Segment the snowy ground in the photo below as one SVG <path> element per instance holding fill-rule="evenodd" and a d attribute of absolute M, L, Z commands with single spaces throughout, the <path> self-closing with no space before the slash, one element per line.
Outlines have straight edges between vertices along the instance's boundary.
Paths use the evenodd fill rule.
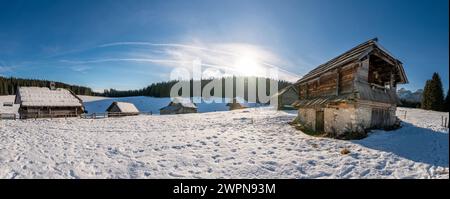
<path fill-rule="evenodd" d="M 363 140 L 347 141 L 313 137 L 306 135 L 286 124 L 295 117 L 295 112 L 278 112 L 264 107 L 237 111 L 164 116 L 154 115 L 147 115 L 119 118 L 93 119 L 76 119 L 0 120 L 0 178 L 449 178 L 449 144 L 448 129 L 441 127 L 441 115 L 448 117 L 448 113 L 399 108 L 398 115 L 402 120 L 405 109 L 407 113 L 403 128 L 391 132 L 376 131 Z M 341 156 L 340 151 L 344 148 L 350 149 L 350 154 Z"/>

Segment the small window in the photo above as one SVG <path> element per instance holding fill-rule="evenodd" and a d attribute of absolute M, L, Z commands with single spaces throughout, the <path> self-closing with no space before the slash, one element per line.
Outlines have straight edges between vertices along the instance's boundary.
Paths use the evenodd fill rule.
<path fill-rule="evenodd" d="M 4 102 L 3 105 L 4 106 L 12 107 L 13 105 L 13 103 L 11 102 Z"/>

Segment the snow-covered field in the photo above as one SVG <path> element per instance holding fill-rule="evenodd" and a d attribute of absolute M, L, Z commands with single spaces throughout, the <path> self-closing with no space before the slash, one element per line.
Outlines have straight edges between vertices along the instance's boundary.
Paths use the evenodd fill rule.
<path fill-rule="evenodd" d="M 253 108 L 245 110 L 178 115 L 146 115 L 118 118 L 96 119 L 62 119 L 0 120 L 0 178 L 449 178 L 449 144 L 448 129 L 441 127 L 441 116 L 448 117 L 448 113 L 399 108 L 398 115 L 402 120 L 406 109 L 407 116 L 401 129 L 389 132 L 375 131 L 363 140 L 347 141 L 313 137 L 306 135 L 287 124 L 295 117 L 295 112 L 274 111 L 268 108 Z M 351 154 L 341 155 L 340 151 L 346 147 Z"/>

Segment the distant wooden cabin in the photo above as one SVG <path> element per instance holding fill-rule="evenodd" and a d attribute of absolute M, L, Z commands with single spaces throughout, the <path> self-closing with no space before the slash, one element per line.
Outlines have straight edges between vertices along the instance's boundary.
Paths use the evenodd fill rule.
<path fill-rule="evenodd" d="M 46 87 L 19 87 L 15 97 L 15 104 L 20 104 L 18 112 L 21 119 L 32 118 L 57 117 L 74 117 L 78 116 L 84 112 L 83 104 L 81 99 L 69 90 L 64 89 L 60 88 L 54 88 L 50 89 Z"/>
<path fill-rule="evenodd" d="M 337 137 L 342 137 L 351 132 L 362 132 L 368 129 L 387 128 L 391 128 L 397 123 L 396 112 L 396 106 L 398 99 L 396 93 L 397 85 L 408 83 L 406 75 L 401 62 L 390 53 L 377 43 L 377 39 L 372 39 L 317 67 L 301 78 L 296 84 L 299 91 L 299 99 L 293 104 L 299 109 L 297 120 L 306 127 L 317 132 L 326 132 Z"/>
<path fill-rule="evenodd" d="M 107 108 L 106 112 L 108 113 L 108 117 L 112 117 L 127 116 L 139 115 L 139 111 L 135 106 L 134 104 L 125 102 L 114 102 Z"/>
<path fill-rule="evenodd" d="M 168 106 L 164 107 L 160 109 L 160 113 L 161 115 L 174 114 L 180 114 L 193 113 L 197 113 L 197 106 L 189 100 L 181 99 L 175 99 L 169 103 Z"/>
<path fill-rule="evenodd" d="M 231 110 L 243 109 L 247 108 L 247 107 L 240 103 L 239 103 L 237 99 L 233 99 L 232 102 L 226 104 L 226 106 L 228 106 L 230 111 Z"/>
<path fill-rule="evenodd" d="M 286 87 L 281 90 L 280 91 L 277 95 L 278 99 L 278 110 L 289 109 L 295 109 L 293 105 L 292 105 L 295 101 L 299 99 L 299 93 L 296 87 L 297 86 L 292 85 L 287 87 Z"/>

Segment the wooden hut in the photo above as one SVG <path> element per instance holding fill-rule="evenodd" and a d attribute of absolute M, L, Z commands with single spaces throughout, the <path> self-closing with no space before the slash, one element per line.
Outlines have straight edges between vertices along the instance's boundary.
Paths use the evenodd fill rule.
<path fill-rule="evenodd" d="M 135 106 L 134 104 L 125 102 L 114 102 L 107 108 L 106 112 L 108 113 L 108 117 L 112 117 L 127 116 L 139 115 L 139 111 Z"/>
<path fill-rule="evenodd" d="M 292 105 L 295 101 L 299 99 L 299 94 L 297 89 L 296 86 L 292 85 L 284 88 L 278 92 L 277 96 L 278 98 L 278 110 L 289 109 L 295 109 Z"/>
<path fill-rule="evenodd" d="M 189 100 L 183 99 L 174 99 L 167 106 L 160 109 L 160 113 L 161 115 L 172 114 L 180 114 L 193 113 L 197 113 L 197 106 Z"/>
<path fill-rule="evenodd" d="M 74 117 L 78 116 L 84 112 L 83 104 L 81 99 L 69 90 L 60 88 L 54 88 L 50 89 L 46 87 L 19 87 L 15 97 L 15 104 L 19 104 L 19 108 L 18 112 L 21 119 L 32 118 L 55 117 Z"/>
<path fill-rule="evenodd" d="M 226 106 L 228 106 L 230 111 L 233 110 L 242 109 L 247 108 L 247 107 L 240 103 L 238 101 L 235 97 L 232 101 L 232 102 L 226 104 Z"/>
<path fill-rule="evenodd" d="M 351 134 L 364 132 L 368 129 L 381 128 L 385 129 L 394 127 L 397 123 L 398 119 L 395 115 L 396 111 L 396 106 L 398 99 L 396 93 L 397 84 L 403 84 L 408 83 L 408 81 L 401 62 L 379 44 L 376 38 L 359 45 L 339 56 L 317 67 L 301 78 L 296 84 L 299 91 L 299 99 L 293 105 L 299 109 L 298 114 L 297 121 L 306 128 L 318 132 L 325 132 L 336 137 L 346 137 Z"/>

